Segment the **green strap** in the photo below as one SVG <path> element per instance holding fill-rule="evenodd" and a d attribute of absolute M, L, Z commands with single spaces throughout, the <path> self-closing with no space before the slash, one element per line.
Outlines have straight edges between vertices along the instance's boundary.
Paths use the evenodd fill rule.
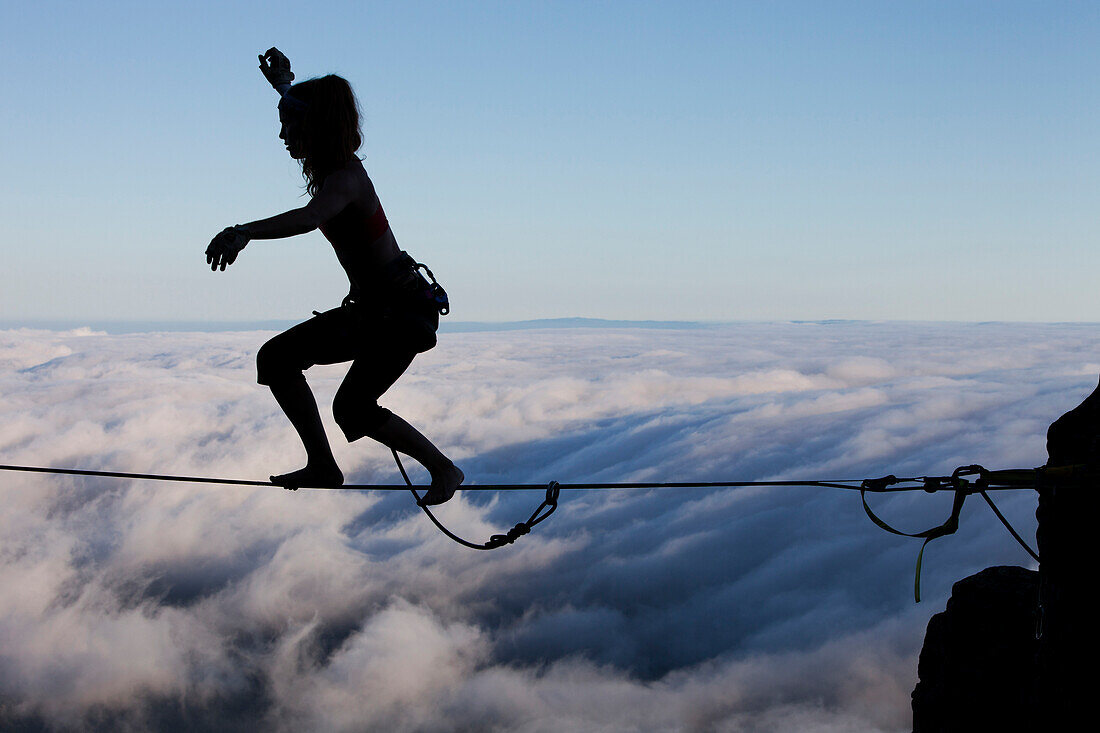
<path fill-rule="evenodd" d="M 914 585 L 914 595 L 916 603 L 920 603 L 920 586 L 923 555 L 925 548 L 930 541 L 939 537 L 952 534 L 958 529 L 960 515 L 963 504 L 968 493 L 969 482 L 960 478 L 955 478 L 955 494 L 951 514 L 944 523 L 936 527 L 916 533 L 908 533 L 900 531 L 886 523 L 872 511 L 866 500 L 866 493 L 869 487 L 865 484 L 860 490 L 862 503 L 866 514 L 878 527 L 896 535 L 924 539 L 916 561 Z"/>

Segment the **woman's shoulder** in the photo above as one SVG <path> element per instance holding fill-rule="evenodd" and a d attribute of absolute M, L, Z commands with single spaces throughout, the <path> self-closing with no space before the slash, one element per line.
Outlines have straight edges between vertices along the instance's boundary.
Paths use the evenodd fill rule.
<path fill-rule="evenodd" d="M 352 157 L 345 166 L 345 168 L 369 180 L 369 176 L 364 163 L 362 159 L 358 157 Z"/>
<path fill-rule="evenodd" d="M 373 183 L 370 178 L 363 163 L 362 159 L 355 157 L 348 163 L 346 168 L 361 184 L 363 188 L 363 194 L 373 198 L 377 197 Z"/>
<path fill-rule="evenodd" d="M 319 193 L 337 196 L 346 200 L 350 208 L 369 214 L 377 209 L 380 204 L 375 188 L 360 160 L 356 157 L 343 166 L 335 170 L 326 177 Z"/>
<path fill-rule="evenodd" d="M 373 185 L 362 164 L 358 158 L 354 158 L 343 166 L 334 170 L 326 176 L 323 185 L 341 189 L 354 188 L 361 189 L 363 193 L 373 193 Z"/>

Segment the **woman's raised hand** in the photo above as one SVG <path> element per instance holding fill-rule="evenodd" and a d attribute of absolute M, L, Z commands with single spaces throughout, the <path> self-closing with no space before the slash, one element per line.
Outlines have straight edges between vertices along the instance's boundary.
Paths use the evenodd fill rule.
<path fill-rule="evenodd" d="M 274 88 L 282 94 L 295 78 L 288 58 L 276 48 L 272 47 L 263 54 L 259 55 L 260 68 L 265 77 Z"/>

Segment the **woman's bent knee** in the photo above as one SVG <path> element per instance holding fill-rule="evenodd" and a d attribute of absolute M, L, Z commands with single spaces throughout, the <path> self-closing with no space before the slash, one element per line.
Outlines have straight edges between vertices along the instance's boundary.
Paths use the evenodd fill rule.
<path fill-rule="evenodd" d="M 256 361 L 257 365 L 257 383 L 265 385 L 269 385 L 303 377 L 301 365 L 295 363 L 295 362 L 278 335 L 264 344 L 257 353 Z"/>
<path fill-rule="evenodd" d="M 338 397 L 333 404 L 333 417 L 349 443 L 364 437 L 369 436 L 377 430 L 382 424 L 386 422 L 392 413 L 388 410 L 379 406 L 376 402 L 355 404 L 352 400 L 343 400 Z"/>

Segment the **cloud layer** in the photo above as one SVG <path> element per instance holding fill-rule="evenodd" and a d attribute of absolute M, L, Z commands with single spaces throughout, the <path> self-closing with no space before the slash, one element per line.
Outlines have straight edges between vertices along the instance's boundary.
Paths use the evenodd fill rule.
<path fill-rule="evenodd" d="M 923 604 L 910 600 L 916 545 L 871 526 L 852 493 L 813 489 L 683 490 L 567 493 L 557 514 L 513 547 L 482 554 L 454 546 L 417 514 L 407 494 L 283 491 L 2 473 L 0 556 L 0 725 L 34 728 L 245 730 L 260 722 L 274 730 L 802 730 L 905 731 L 924 624 L 944 603 L 952 582 L 987 565 L 1030 563 L 986 509 L 968 505 L 959 533 L 926 551 Z M 749 324 L 693 329 L 562 329 L 446 334 L 382 401 L 430 434 L 475 483 L 827 478 L 950 473 L 956 466 L 1023 467 L 1043 464 L 1045 426 L 1089 393 L 1099 370 L 1096 328 L 1078 325 Z M 258 478 L 300 466 L 302 450 L 269 394 L 254 382 L 253 357 L 266 332 L 107 334 L 19 330 L 0 332 L 0 463 Z M 480 540 L 527 516 L 540 497 L 468 492 L 440 509 L 442 519 Z M 917 493 L 882 497 L 875 508 L 902 528 L 921 529 L 943 521 L 950 498 Z M 398 478 L 383 447 L 333 442 L 349 482 L 394 483 Z M 1000 506 L 1026 537 L 1034 532 L 1034 495 L 1001 495 Z M 342 368 L 320 367 L 308 375 L 323 406 L 331 403 Z"/>

